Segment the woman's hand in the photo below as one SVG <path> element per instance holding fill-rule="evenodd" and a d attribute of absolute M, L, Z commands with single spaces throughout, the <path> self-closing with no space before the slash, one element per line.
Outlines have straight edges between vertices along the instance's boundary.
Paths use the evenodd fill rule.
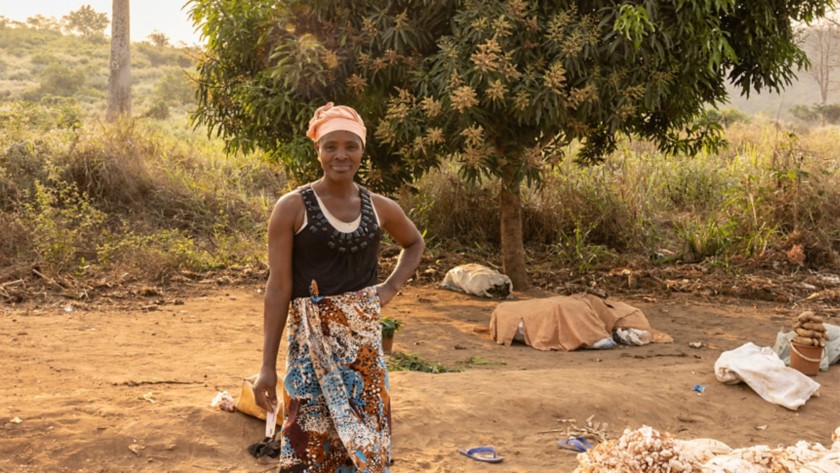
<path fill-rule="evenodd" d="M 397 294 L 397 290 L 387 283 L 383 283 L 376 286 L 377 291 L 380 299 L 380 303 L 382 307 L 386 306 L 393 298 Z"/>
<path fill-rule="evenodd" d="M 277 378 L 276 370 L 269 368 L 263 368 L 260 373 L 254 385 L 254 392 L 256 404 L 268 412 L 273 412 L 277 403 L 277 394 L 276 392 Z"/>

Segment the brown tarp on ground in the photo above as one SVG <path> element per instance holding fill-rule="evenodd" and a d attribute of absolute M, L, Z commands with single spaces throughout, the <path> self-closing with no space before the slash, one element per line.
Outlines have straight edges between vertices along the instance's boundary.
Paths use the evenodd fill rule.
<path fill-rule="evenodd" d="M 507 302 L 500 303 L 491 315 L 490 330 L 493 338 L 498 344 L 510 345 L 516 335 L 520 320 L 522 320 L 525 343 L 534 348 L 542 350 L 574 350 L 582 346 L 590 346 L 603 339 L 611 336 L 614 328 L 632 328 L 654 332 L 641 310 L 619 301 L 604 299 L 588 293 L 575 295 Z"/>

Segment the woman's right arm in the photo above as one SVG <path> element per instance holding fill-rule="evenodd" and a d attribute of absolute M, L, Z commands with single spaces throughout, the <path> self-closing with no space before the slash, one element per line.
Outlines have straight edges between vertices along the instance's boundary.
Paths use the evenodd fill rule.
<path fill-rule="evenodd" d="M 276 364 L 280 341 L 285 327 L 292 294 L 292 253 L 295 230 L 302 221 L 303 204 L 299 195 L 295 193 L 290 193 L 281 198 L 275 206 L 269 221 L 268 234 L 268 256 L 269 276 L 265 287 L 264 310 L 264 338 L 262 367 L 254 387 L 255 401 L 260 407 L 272 411 L 277 402 L 276 386 L 277 382 Z"/>

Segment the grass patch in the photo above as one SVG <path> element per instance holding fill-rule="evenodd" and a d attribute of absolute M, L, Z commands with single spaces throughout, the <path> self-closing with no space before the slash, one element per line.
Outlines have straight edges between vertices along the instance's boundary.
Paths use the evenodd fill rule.
<path fill-rule="evenodd" d="M 450 368 L 441 363 L 431 362 L 416 354 L 396 352 L 387 356 L 387 363 L 389 371 L 413 371 L 437 374 L 442 373 L 461 372 L 474 366 L 507 365 L 505 361 L 501 361 L 487 360 L 477 356 L 471 356 L 465 360 L 457 363 L 462 367 Z"/>
<path fill-rule="evenodd" d="M 441 363 L 435 363 L 427 361 L 419 355 L 408 353 L 395 352 L 387 357 L 387 364 L 389 371 L 412 371 L 437 374 L 441 373 L 456 372 L 464 371 L 462 368 L 449 368 Z"/>
<path fill-rule="evenodd" d="M 466 359 L 463 363 L 466 367 L 479 366 L 506 365 L 506 362 L 501 360 L 496 361 L 494 360 L 487 360 L 482 358 L 478 356 L 473 355 Z"/>

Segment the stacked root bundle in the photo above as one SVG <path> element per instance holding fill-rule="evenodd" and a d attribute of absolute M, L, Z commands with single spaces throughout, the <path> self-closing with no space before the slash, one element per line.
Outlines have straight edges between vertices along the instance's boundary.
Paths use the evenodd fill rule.
<path fill-rule="evenodd" d="M 801 345 L 806 346 L 825 347 L 828 340 L 827 332 L 824 323 L 824 318 L 811 311 L 805 311 L 798 315 L 794 327 L 795 335 L 791 342 Z"/>
<path fill-rule="evenodd" d="M 729 473 L 826 473 L 840 471 L 840 426 L 836 429 L 832 437 L 834 443 L 830 450 L 818 443 L 799 441 L 794 446 L 772 448 L 762 445 L 737 449 L 732 449 L 724 443 L 711 439 L 682 440 L 673 438 L 667 433 L 661 433 L 647 426 L 634 430 L 625 430 L 621 438 L 603 443 L 577 457 L 579 465 L 575 473 Z"/>

